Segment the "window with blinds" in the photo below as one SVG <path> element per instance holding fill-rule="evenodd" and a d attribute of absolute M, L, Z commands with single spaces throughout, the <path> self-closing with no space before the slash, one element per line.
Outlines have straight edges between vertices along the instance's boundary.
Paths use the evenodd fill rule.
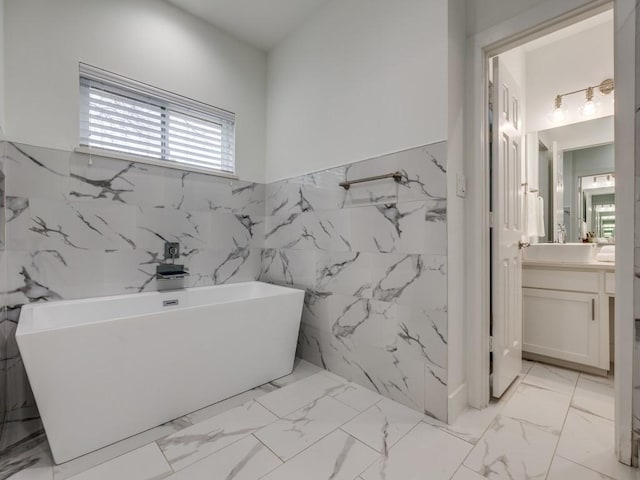
<path fill-rule="evenodd" d="M 86 65 L 80 63 L 80 145 L 89 149 L 113 151 L 129 155 L 139 156 L 172 164 L 181 168 L 216 171 L 235 174 L 234 143 L 235 114 L 229 112 Z"/>

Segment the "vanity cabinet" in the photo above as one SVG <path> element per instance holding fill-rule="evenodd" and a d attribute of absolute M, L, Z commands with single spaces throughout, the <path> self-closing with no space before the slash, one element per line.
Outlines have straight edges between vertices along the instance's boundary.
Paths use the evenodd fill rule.
<path fill-rule="evenodd" d="M 612 265 L 593 264 L 576 266 L 543 265 L 527 263 L 523 267 L 523 352 L 561 361 L 584 366 L 603 371 L 608 371 L 610 367 L 609 344 L 609 297 L 615 294 Z"/>

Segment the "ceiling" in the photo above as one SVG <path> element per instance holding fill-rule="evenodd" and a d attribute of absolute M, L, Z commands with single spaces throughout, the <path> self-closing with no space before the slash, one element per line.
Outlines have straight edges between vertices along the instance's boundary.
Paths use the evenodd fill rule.
<path fill-rule="evenodd" d="M 264 51 L 268 51 L 311 15 L 316 8 L 328 0 L 167 0 L 172 4 L 200 18 L 226 32 Z"/>

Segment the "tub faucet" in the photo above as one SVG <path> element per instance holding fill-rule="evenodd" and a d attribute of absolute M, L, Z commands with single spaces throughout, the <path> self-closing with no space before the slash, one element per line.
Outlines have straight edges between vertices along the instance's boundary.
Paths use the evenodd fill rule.
<path fill-rule="evenodd" d="M 180 254 L 180 247 L 178 242 L 165 242 L 164 249 L 164 253 L 165 263 L 156 266 L 156 278 L 159 279 L 166 280 L 181 279 L 190 275 L 183 265 L 175 263 L 175 260 L 179 258 Z M 167 259 L 171 261 L 171 263 L 166 263 Z"/>

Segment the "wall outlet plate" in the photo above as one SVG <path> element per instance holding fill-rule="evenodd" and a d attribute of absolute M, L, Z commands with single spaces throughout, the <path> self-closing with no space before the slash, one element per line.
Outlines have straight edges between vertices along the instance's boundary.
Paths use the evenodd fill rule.
<path fill-rule="evenodd" d="M 180 256 L 180 246 L 178 242 L 165 242 L 164 247 L 164 259 L 178 259 Z"/>

